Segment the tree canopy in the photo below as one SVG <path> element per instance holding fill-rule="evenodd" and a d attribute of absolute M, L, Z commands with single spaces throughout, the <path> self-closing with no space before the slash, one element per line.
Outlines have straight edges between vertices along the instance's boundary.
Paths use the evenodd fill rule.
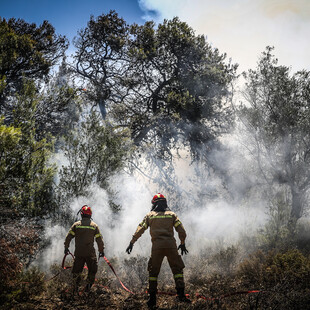
<path fill-rule="evenodd" d="M 56 35 L 54 27 L 46 20 L 39 26 L 33 23 L 28 23 L 21 19 L 12 18 L 8 20 L 0 18 L 0 113 L 5 113 L 9 106 L 10 101 L 5 99 L 21 89 L 23 86 L 23 79 L 30 79 L 40 81 L 47 78 L 50 70 L 64 54 L 68 44 L 65 36 Z"/>
<path fill-rule="evenodd" d="M 3 125 L 3 118 L 1 119 L 0 134 L 0 187 L 1 197 L 0 204 L 2 211 L 1 217 L 8 217 L 21 216 L 30 217 L 49 214 L 54 207 L 53 200 L 53 184 L 54 168 L 48 165 L 48 160 L 53 149 L 53 143 L 44 138 L 40 139 L 36 139 L 35 115 L 38 104 L 35 86 L 31 83 L 26 83 L 23 88 L 16 98 L 14 113 L 14 123 L 10 126 Z"/>
<path fill-rule="evenodd" d="M 236 66 L 225 63 L 225 57 L 207 43 L 204 36 L 196 36 L 192 28 L 177 18 L 165 21 L 156 28 L 154 22 L 148 22 L 141 26 L 135 25 L 127 25 L 114 11 L 100 16 L 96 19 L 92 18 L 85 29 L 81 31 L 76 41 L 76 72 L 90 83 L 89 88 L 96 94 L 100 93 L 97 103 L 104 105 L 109 115 L 117 125 L 130 129 L 132 138 L 135 144 L 140 146 L 151 142 L 158 145 L 158 156 L 169 158 L 173 149 L 177 149 L 179 142 L 188 145 L 193 156 L 200 156 L 206 148 L 208 144 L 216 139 L 217 134 L 223 130 L 225 121 L 225 102 L 229 93 L 229 87 L 235 76 Z"/>

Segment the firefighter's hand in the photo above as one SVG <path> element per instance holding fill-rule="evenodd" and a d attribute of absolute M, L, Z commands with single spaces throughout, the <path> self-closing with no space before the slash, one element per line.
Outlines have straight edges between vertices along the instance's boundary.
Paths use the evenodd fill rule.
<path fill-rule="evenodd" d="M 126 250 L 127 253 L 130 254 L 133 248 L 133 243 L 130 242 L 130 243 Z"/>
<path fill-rule="evenodd" d="M 64 254 L 67 255 L 69 254 L 69 249 L 67 248 L 64 249 Z"/>
<path fill-rule="evenodd" d="M 188 253 L 188 249 L 187 251 L 185 244 L 180 244 L 178 248 L 178 250 L 181 249 L 181 255 L 186 254 Z"/>
<path fill-rule="evenodd" d="M 99 253 L 99 257 L 104 257 L 104 251 L 100 252 Z"/>

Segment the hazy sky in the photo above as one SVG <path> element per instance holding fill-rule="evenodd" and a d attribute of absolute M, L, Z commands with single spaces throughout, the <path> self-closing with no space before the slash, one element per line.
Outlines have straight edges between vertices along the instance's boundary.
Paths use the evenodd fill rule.
<path fill-rule="evenodd" d="M 218 47 L 221 52 L 226 52 L 228 57 L 232 57 L 233 61 L 240 64 L 240 69 L 243 70 L 254 67 L 257 61 L 258 57 L 268 44 L 275 47 L 275 54 L 278 58 L 280 64 L 291 66 L 293 71 L 304 69 L 310 70 L 310 0 L 195 0 L 140 0 L 146 9 L 158 11 L 157 20 L 178 16 L 182 20 L 187 22 L 195 29 L 197 34 L 203 34 L 207 36 L 209 41 L 214 47 Z"/>
<path fill-rule="evenodd" d="M 116 10 L 128 23 L 135 22 L 141 24 L 147 19 L 153 19 L 159 23 L 165 18 L 169 19 L 178 16 L 196 30 L 196 33 L 206 35 L 210 43 L 234 61 L 240 64 L 240 71 L 254 67 L 259 56 L 266 46 L 270 45 L 275 47 L 275 54 L 279 59 L 280 64 L 291 66 L 293 71 L 304 69 L 310 70 L 310 42 L 309 38 L 310 30 L 310 0 L 163 0 L 90 0 L 86 1 L 78 0 L 0 0 L 0 16 L 7 18 L 11 17 L 22 18 L 29 22 L 41 23 L 45 19 L 49 20 L 54 26 L 57 32 L 65 35 L 72 40 L 78 29 L 85 27 L 92 13 L 95 17 L 112 9 Z"/>

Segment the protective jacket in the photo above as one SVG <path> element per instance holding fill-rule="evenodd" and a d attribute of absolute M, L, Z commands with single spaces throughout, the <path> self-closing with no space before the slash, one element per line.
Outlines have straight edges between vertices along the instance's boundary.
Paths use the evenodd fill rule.
<path fill-rule="evenodd" d="M 82 220 L 75 222 L 70 229 L 66 237 L 64 244 L 65 248 L 69 248 L 70 243 L 73 238 L 75 238 L 75 251 L 74 255 L 76 256 L 83 257 L 96 256 L 94 245 L 94 239 L 96 240 L 98 247 L 99 252 L 103 252 L 104 248 L 104 244 L 102 236 L 99 230 L 98 225 L 89 218 L 82 218 Z"/>
<path fill-rule="evenodd" d="M 143 220 L 138 226 L 132 238 L 131 243 L 135 243 L 141 236 L 148 227 L 150 227 L 150 232 L 152 243 L 152 249 L 177 248 L 176 241 L 174 237 L 174 228 L 177 232 L 182 245 L 185 243 L 186 233 L 184 228 L 181 222 L 175 213 L 171 211 L 151 211 L 145 216 Z"/>

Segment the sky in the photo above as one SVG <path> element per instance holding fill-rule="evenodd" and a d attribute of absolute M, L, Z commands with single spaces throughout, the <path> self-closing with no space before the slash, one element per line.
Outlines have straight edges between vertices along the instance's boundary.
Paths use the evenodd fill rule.
<path fill-rule="evenodd" d="M 205 35 L 212 46 L 227 54 L 227 59 L 231 58 L 233 63 L 239 63 L 239 72 L 255 68 L 258 58 L 268 45 L 275 47 L 274 53 L 279 60 L 279 64 L 291 67 L 293 72 L 304 69 L 310 70 L 310 41 L 308 37 L 310 33 L 310 0 L 176 0 L 44 0 L 0 0 L 0 16 L 4 18 L 16 17 L 39 24 L 47 20 L 54 26 L 58 34 L 66 35 L 71 42 L 79 29 L 85 27 L 91 15 L 97 16 L 114 10 L 129 23 L 136 23 L 141 24 L 151 19 L 159 23 L 165 19 L 170 19 L 176 16 L 187 23 L 199 34 Z"/>

